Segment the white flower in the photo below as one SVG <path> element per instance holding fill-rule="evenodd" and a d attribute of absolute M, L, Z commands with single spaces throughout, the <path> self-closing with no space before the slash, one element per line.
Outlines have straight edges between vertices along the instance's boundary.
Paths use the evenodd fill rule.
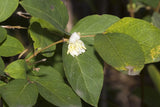
<path fill-rule="evenodd" d="M 80 40 L 80 35 L 77 33 L 75 32 L 70 36 L 69 41 L 69 42 L 67 54 L 70 54 L 74 57 L 79 55 L 85 52 L 86 47 L 85 46 L 83 42 L 83 41 Z"/>

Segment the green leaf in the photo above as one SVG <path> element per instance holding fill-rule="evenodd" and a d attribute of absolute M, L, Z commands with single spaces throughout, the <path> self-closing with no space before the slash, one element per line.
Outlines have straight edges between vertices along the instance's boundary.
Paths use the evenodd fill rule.
<path fill-rule="evenodd" d="M 0 81 L 0 87 L 5 85 L 7 84 L 2 81 Z"/>
<path fill-rule="evenodd" d="M 33 41 L 34 41 L 34 48 L 35 50 L 44 48 L 45 47 L 55 42 L 56 40 L 57 42 L 57 38 L 56 35 L 54 35 L 51 33 L 46 29 L 41 28 L 40 24 L 39 24 L 37 22 L 33 23 L 30 27 L 29 32 Z M 42 52 L 43 55 L 47 57 L 49 57 L 53 56 L 54 52 L 56 48 L 55 44 L 54 46 L 51 47 L 43 51 Z"/>
<path fill-rule="evenodd" d="M 42 19 L 34 17 L 33 16 L 30 20 L 30 25 L 35 22 L 39 23 L 40 24 L 42 28 L 46 28 L 55 35 L 58 35 L 59 37 L 63 37 L 64 35 L 65 34 L 61 32 L 50 23 Z"/>
<path fill-rule="evenodd" d="M 109 33 L 107 34 L 100 34 L 96 35 L 95 40 L 95 47 L 97 51 L 106 63 L 110 64 L 111 65 L 116 69 L 123 72 L 128 74 L 129 75 L 135 75 L 139 74 L 142 69 L 143 69 L 144 65 L 144 54 L 141 48 L 136 40 L 135 40 L 131 37 L 127 35 L 118 33 Z"/>
<path fill-rule="evenodd" d="M 38 89 L 42 97 L 44 98 L 49 102 L 55 105 L 62 107 L 81 107 L 81 102 L 79 97 L 74 93 L 70 87 L 66 85 L 61 75 L 51 67 L 49 66 L 41 66 L 38 68 L 40 68 L 39 72 L 37 73 L 39 73 L 39 77 L 30 77 L 30 79 L 36 82 L 38 87 Z"/>
<path fill-rule="evenodd" d="M 33 16 L 44 20 L 47 21 L 53 25 L 58 29 L 63 32 L 65 32 L 65 30 L 64 30 L 68 21 L 68 14 L 67 10 L 65 6 L 61 0 L 44 0 L 46 1 L 40 0 L 23 0 L 21 3 L 21 4 L 27 12 L 28 12 Z"/>
<path fill-rule="evenodd" d="M 36 85 L 27 81 L 28 80 L 14 80 L 12 81 L 8 84 L 3 87 L 0 92 L 2 96 L 2 97 L 9 106 L 10 107 L 32 107 L 36 102 L 38 95 L 38 91 Z"/>
<path fill-rule="evenodd" d="M 159 28 L 160 28 L 160 14 L 156 12 L 154 12 L 152 17 L 152 21 L 153 25 L 154 25 Z"/>
<path fill-rule="evenodd" d="M 131 18 L 127 17 L 122 19 L 107 29 L 105 33 L 123 33 L 130 36 L 136 40 L 140 45 L 144 53 L 145 57 L 145 64 L 147 63 L 158 62 L 160 59 L 160 53 L 159 55 L 160 47 L 160 38 L 159 33 L 160 35 L 160 30 L 151 24 L 145 21 L 139 19 Z"/>
<path fill-rule="evenodd" d="M 0 22 L 1 22 L 5 20 L 9 17 L 11 16 L 18 6 L 18 4 L 19 0 L 0 0 Z"/>
<path fill-rule="evenodd" d="M 160 95 L 160 73 L 157 68 L 153 65 L 149 65 L 148 67 L 148 71 L 151 78 L 157 89 Z"/>
<path fill-rule="evenodd" d="M 114 23 L 118 21 L 119 19 L 118 17 L 110 15 L 105 14 L 103 15 L 94 15 L 88 16 L 82 19 L 75 25 L 71 31 L 71 33 L 76 32 L 80 32 L 81 35 L 94 35 L 98 33 L 102 33 L 110 26 Z"/>
<path fill-rule="evenodd" d="M 0 75 L 1 75 L 5 67 L 5 65 L 1 57 L 0 58 Z"/>
<path fill-rule="evenodd" d="M 25 79 L 26 77 L 26 73 L 28 68 L 27 67 L 26 61 L 22 59 L 18 60 L 17 60 L 11 63 L 5 68 L 4 72 L 11 77 L 15 79 Z"/>
<path fill-rule="evenodd" d="M 3 42 L 6 38 L 7 34 L 7 32 L 4 28 L 0 27 L 0 45 L 2 41 Z"/>
<path fill-rule="evenodd" d="M 97 106 L 103 83 L 103 69 L 101 64 L 97 58 L 97 57 L 94 50 L 93 45 L 94 38 L 84 38 L 81 40 L 83 40 L 87 49 L 85 53 L 82 54 L 77 57 L 73 57 L 69 54 L 68 56 L 67 54 L 68 44 L 66 43 L 64 43 L 63 48 L 63 63 L 66 77 L 69 82 L 71 86 L 78 95 L 85 101 L 90 104 L 94 106 Z"/>
<path fill-rule="evenodd" d="M 2 56 L 7 57 L 16 55 L 20 53 L 24 50 L 24 48 L 20 41 L 15 38 L 11 36 L 7 35 L 7 39 L 5 40 L 3 44 L 0 45 L 0 56 Z"/>
<path fill-rule="evenodd" d="M 158 5 L 159 0 L 134 0 L 132 1 L 136 3 L 137 2 L 141 2 L 152 7 L 156 8 Z"/>

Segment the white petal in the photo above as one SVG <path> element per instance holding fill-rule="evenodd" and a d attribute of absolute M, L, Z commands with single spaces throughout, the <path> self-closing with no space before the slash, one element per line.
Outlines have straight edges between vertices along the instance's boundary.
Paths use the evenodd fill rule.
<path fill-rule="evenodd" d="M 73 43 L 78 40 L 80 39 L 80 35 L 77 35 L 79 34 L 75 32 L 70 36 L 69 43 Z"/>

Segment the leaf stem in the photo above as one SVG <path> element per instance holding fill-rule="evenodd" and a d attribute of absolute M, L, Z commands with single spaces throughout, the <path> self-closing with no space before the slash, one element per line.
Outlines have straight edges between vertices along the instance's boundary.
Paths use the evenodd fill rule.
<path fill-rule="evenodd" d="M 134 17 L 134 11 L 133 4 L 132 0 L 130 0 L 129 3 L 129 12 L 131 17 Z"/>
<path fill-rule="evenodd" d="M 36 56 L 41 52 L 55 45 L 63 42 L 67 42 L 69 40 L 65 38 L 61 40 L 60 40 L 49 45 L 36 52 L 28 58 L 26 59 L 26 63 L 27 62 L 32 59 L 32 58 Z"/>
<path fill-rule="evenodd" d="M 79 36 L 82 38 L 85 37 L 83 38 L 88 37 L 95 37 L 95 35 L 87 35 L 83 36 Z"/>

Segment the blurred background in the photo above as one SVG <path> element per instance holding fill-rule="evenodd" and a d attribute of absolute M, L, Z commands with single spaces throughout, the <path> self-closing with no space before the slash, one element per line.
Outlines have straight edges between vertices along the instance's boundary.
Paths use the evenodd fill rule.
<path fill-rule="evenodd" d="M 99 103 L 99 107 L 160 107 L 160 81 L 158 81 L 160 77 L 160 75 L 158 69 L 160 70 L 160 63 L 154 63 L 154 65 L 149 64 L 144 66 L 146 67 L 143 70 L 140 75 L 136 76 L 129 76 L 121 73 L 105 63 L 104 70 L 104 82 L 103 89 L 101 94 Z M 141 19 L 147 21 L 151 23 L 157 27 L 160 28 L 160 13 L 159 15 L 160 1 L 158 0 L 62 0 L 65 4 L 68 10 L 69 16 L 69 21 L 67 27 L 67 31 L 70 31 L 72 28 L 78 21 L 86 16 L 96 14 L 109 14 L 117 16 L 120 18 L 127 17 L 133 17 Z M 2 23 L 0 23 L 2 25 L 9 25 L 13 26 L 20 25 L 18 26 L 28 27 L 29 25 L 29 20 L 28 18 L 20 17 L 20 16 L 16 14 L 19 10 L 25 12 L 23 8 L 19 6 L 15 13 L 10 17 L 9 19 Z M 28 47 L 30 38 L 29 37 L 26 29 L 9 29 L 9 33 L 17 38 L 22 42 L 25 47 Z M 9 63 L 13 61 L 14 57 L 10 58 L 3 58 L 5 62 L 5 63 Z M 83 101 L 84 107 L 92 107 L 84 102 Z M 50 107 L 52 106 L 48 106 L 46 107 Z"/>

